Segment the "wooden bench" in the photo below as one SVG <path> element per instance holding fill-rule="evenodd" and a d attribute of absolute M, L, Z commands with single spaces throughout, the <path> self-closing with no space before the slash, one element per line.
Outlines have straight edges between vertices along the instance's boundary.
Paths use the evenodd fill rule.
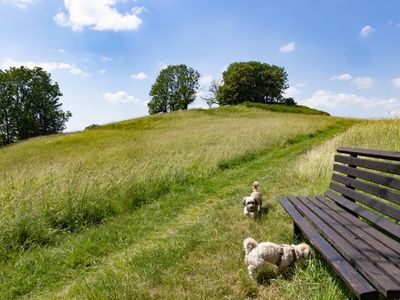
<path fill-rule="evenodd" d="M 359 299 L 379 299 L 379 293 L 388 298 L 400 298 L 400 187 L 400 152 L 341 147 L 337 151 L 333 168 L 334 173 L 329 188 L 324 195 L 312 197 L 292 196 L 280 198 L 280 202 L 288 214 L 293 218 L 295 235 L 304 234 L 315 248 L 330 265 Z"/>

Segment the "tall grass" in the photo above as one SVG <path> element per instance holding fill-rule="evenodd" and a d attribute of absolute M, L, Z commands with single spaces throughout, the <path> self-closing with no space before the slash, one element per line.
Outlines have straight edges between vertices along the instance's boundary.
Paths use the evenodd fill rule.
<path fill-rule="evenodd" d="M 305 181 L 310 182 L 307 186 L 312 193 L 321 193 L 326 189 L 329 184 L 330 179 L 332 175 L 332 168 L 335 151 L 339 146 L 343 146 L 365 148 L 370 148 L 386 150 L 400 151 L 400 119 L 394 119 L 391 120 L 364 121 L 352 127 L 345 132 L 322 144 L 312 149 L 300 157 L 294 168 L 293 174 Z"/>
<path fill-rule="evenodd" d="M 307 266 L 300 266 L 285 276 L 276 276 L 272 267 L 266 279 L 257 286 L 249 278 L 243 262 L 242 240 L 250 235 L 258 240 L 267 240 L 290 243 L 292 239 L 290 220 L 277 203 L 279 193 L 296 190 L 300 182 L 292 182 L 285 179 L 290 170 L 286 169 L 299 154 L 311 145 L 333 135 L 344 128 L 344 123 L 319 133 L 310 138 L 306 136 L 284 147 L 275 148 L 241 164 L 236 164 L 205 180 L 195 182 L 178 191 L 161 197 L 159 201 L 163 203 L 168 199 L 169 205 L 156 206 L 152 205 L 146 215 L 150 217 L 156 209 L 162 215 L 168 214 L 169 206 L 179 206 L 179 213 L 146 234 L 140 241 L 127 246 L 123 250 L 109 255 L 105 261 L 90 273 L 76 278 L 57 290 L 39 295 L 43 298 L 56 295 L 59 299 L 160 299 L 219 299 L 224 298 L 239 299 L 259 297 L 269 299 L 290 299 L 294 297 L 316 299 L 345 299 L 348 292 L 342 290 L 340 285 L 320 259 L 315 259 Z M 251 183 L 255 179 L 260 180 L 268 214 L 256 221 L 242 217 L 241 198 L 249 192 Z M 122 234 L 132 233 L 129 229 Z"/>
<path fill-rule="evenodd" d="M 131 210 L 191 181 L 205 178 L 219 170 L 252 158 L 264 151 L 291 143 L 300 135 L 312 135 L 334 124 L 335 119 L 321 116 L 290 114 L 284 115 L 253 108 L 239 106 L 202 111 L 192 111 L 142 118 L 103 126 L 83 132 L 36 138 L 7 147 L 0 150 L 0 258 L 5 259 L 12 253 L 37 245 L 51 243 L 59 232 L 78 232 L 82 227 L 103 222 L 107 217 Z"/>
<path fill-rule="evenodd" d="M 353 297 L 349 291 L 322 259 L 316 253 L 306 264 L 298 264 L 288 273 L 281 275 L 276 274 L 273 267 L 266 271 L 264 277 L 256 284 L 249 279 L 243 261 L 243 251 L 241 243 L 245 237 L 251 236 L 257 239 L 288 243 L 293 243 L 291 220 L 276 200 L 283 194 L 307 194 L 326 189 L 332 171 L 331 162 L 335 149 L 339 146 L 369 147 L 390 150 L 400 150 L 400 124 L 398 120 L 363 122 L 352 127 L 343 133 L 315 147 L 303 154 L 297 155 L 312 143 L 312 138 L 300 140 L 285 149 L 275 149 L 270 153 L 264 153 L 251 161 L 239 165 L 204 183 L 210 186 L 210 191 L 206 195 L 193 193 L 186 191 L 176 198 L 192 197 L 198 204 L 182 212 L 177 219 L 155 231 L 143 241 L 128 247 L 110 259 L 93 273 L 73 282 L 56 295 L 60 298 L 95 299 L 118 299 L 125 298 L 156 299 L 160 298 L 173 299 L 197 298 L 202 299 L 219 299 L 223 298 L 238 299 L 252 298 L 269 299 L 349 299 Z M 264 217 L 256 221 L 243 218 L 239 202 L 241 197 L 249 190 L 249 185 L 254 178 L 261 180 L 265 204 L 270 209 Z M 208 197 L 204 202 L 196 198 Z"/>

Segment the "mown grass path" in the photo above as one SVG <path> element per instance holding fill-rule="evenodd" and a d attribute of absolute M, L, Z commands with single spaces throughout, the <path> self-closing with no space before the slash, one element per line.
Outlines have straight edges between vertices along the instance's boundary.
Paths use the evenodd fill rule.
<path fill-rule="evenodd" d="M 104 224 L 94 227 L 89 227 L 77 234 L 66 234 L 58 238 L 56 245 L 28 250 L 6 265 L 0 272 L 1 299 L 9 299 L 21 296 L 37 298 L 89 298 L 93 299 L 110 298 L 119 299 L 123 298 L 184 297 L 188 298 L 215 297 L 239 298 L 251 296 L 288 297 L 296 295 L 296 282 L 286 283 L 284 278 L 273 283 L 268 279 L 267 284 L 259 288 L 249 282 L 242 260 L 243 256 L 241 241 L 249 235 L 259 238 L 269 238 L 291 242 L 291 224 L 277 203 L 276 193 L 294 192 L 301 183 L 285 182 L 286 167 L 302 152 L 348 128 L 353 122 L 340 119 L 332 126 L 311 136 L 298 136 L 284 147 L 271 149 L 244 163 L 227 165 L 215 175 L 172 187 L 171 191 L 156 201 L 127 214 L 108 220 Z M 256 222 L 242 218 L 241 198 L 248 193 L 251 182 L 256 179 L 260 180 L 267 204 L 270 211 L 262 220 Z M 314 298 L 327 288 L 332 290 L 328 295 L 344 297 L 340 284 L 330 278 L 324 278 L 317 287 L 311 279 L 306 288 L 302 288 L 302 296 Z M 308 268 L 317 274 L 304 274 L 309 280 L 313 276 L 325 276 L 330 272 L 324 267 L 313 269 L 313 265 L 319 264 L 317 259 Z"/>

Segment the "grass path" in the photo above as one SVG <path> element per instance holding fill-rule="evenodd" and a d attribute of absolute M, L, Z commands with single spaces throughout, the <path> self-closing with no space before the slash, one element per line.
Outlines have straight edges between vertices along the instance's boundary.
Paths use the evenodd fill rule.
<path fill-rule="evenodd" d="M 29 250 L 7 265 L 1 273 L 1 297 L 6 300 L 20 295 L 31 298 L 87 298 L 91 299 L 114 298 L 192 297 L 196 295 L 204 297 L 227 297 L 239 298 L 249 296 L 273 297 L 282 294 L 287 297 L 296 290 L 293 278 L 288 285 L 283 278 L 258 288 L 249 281 L 242 262 L 243 256 L 241 243 L 244 237 L 267 238 L 288 242 L 292 239 L 290 221 L 277 204 L 277 193 L 295 192 L 296 184 L 287 185 L 281 180 L 287 171 L 285 167 L 301 153 L 312 146 L 341 132 L 352 123 L 347 121 L 338 121 L 336 125 L 311 137 L 300 136 L 293 140 L 285 148 L 273 149 L 244 164 L 228 166 L 216 175 L 184 186 L 176 185 L 170 193 L 132 213 L 109 220 L 103 225 L 88 228 L 80 233 L 60 237 L 55 246 Z M 255 179 L 260 180 L 270 213 L 257 223 L 242 218 L 241 198 L 248 193 L 250 184 Z M 343 295 L 339 284 L 326 274 L 330 272 L 323 266 L 314 270 L 317 275 L 323 276 L 325 284 L 319 283 L 317 288 L 311 279 L 309 289 L 302 288 L 302 293 L 318 295 L 317 291 L 328 287 L 334 291 L 330 295 Z M 309 264 L 320 266 L 319 259 Z M 229 255 L 221 259 L 221 253 Z"/>

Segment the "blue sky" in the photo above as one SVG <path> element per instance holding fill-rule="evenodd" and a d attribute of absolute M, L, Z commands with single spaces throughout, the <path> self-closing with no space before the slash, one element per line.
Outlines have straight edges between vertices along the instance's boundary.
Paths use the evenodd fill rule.
<path fill-rule="evenodd" d="M 161 68 L 166 65 L 183 63 L 198 70 L 202 75 L 201 81 L 203 90 L 212 78 L 221 79 L 223 70 L 232 62 L 254 60 L 285 67 L 288 74 L 290 87 L 287 93 L 299 103 L 325 110 L 334 115 L 379 118 L 400 115 L 400 2 L 395 0 L 375 1 L 309 1 L 305 1 L 164 0 L 0 0 L 0 68 L 5 69 L 11 66 L 41 66 L 50 72 L 54 80 L 58 82 L 64 95 L 61 99 L 64 109 L 70 110 L 73 116 L 66 126 L 68 131 L 80 130 L 93 123 L 101 124 L 146 115 L 150 89 Z M 191 107 L 200 107 L 206 105 L 198 100 Z"/>

